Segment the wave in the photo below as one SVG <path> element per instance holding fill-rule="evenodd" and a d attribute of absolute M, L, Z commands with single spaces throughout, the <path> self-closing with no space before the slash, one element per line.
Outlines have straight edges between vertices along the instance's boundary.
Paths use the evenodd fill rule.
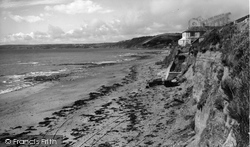
<path fill-rule="evenodd" d="M 27 64 L 36 65 L 40 63 L 38 62 L 18 62 L 18 64 L 22 65 L 23 63 L 23 65 Z"/>
<path fill-rule="evenodd" d="M 67 65 L 65 66 L 70 65 L 80 65 L 86 67 L 93 67 L 102 65 L 113 64 L 120 62 L 122 61 L 120 60 L 116 60 L 114 61 L 106 61 L 92 62 L 78 63 L 69 63 L 57 64 L 57 66 L 64 66 Z"/>
<path fill-rule="evenodd" d="M 35 66 L 40 65 L 45 65 L 43 64 L 39 64 L 39 62 L 23 62 L 19 61 L 16 63 L 17 62 L 13 63 L 6 63 L 0 64 L 0 66 L 4 66 L 17 65 L 15 64 L 20 65 L 31 65 Z"/>
<path fill-rule="evenodd" d="M 137 58 L 132 57 L 130 58 L 126 58 L 115 60 L 107 61 L 93 62 L 91 63 L 93 64 L 97 64 L 95 65 L 99 66 L 102 65 L 100 66 L 105 65 L 113 65 L 119 63 L 123 63 L 121 62 L 136 60 Z"/>
<path fill-rule="evenodd" d="M 3 94 L 15 91 L 28 87 L 29 87 L 31 86 L 36 84 L 32 83 L 24 83 L 22 84 L 13 86 L 13 87 L 2 90 L 0 90 L 0 94 Z"/>
<path fill-rule="evenodd" d="M 76 65 L 83 66 L 85 68 L 94 67 L 98 67 L 103 66 L 112 65 L 120 63 L 127 61 L 137 60 L 136 59 L 138 58 L 136 57 L 131 57 L 129 58 L 124 58 L 116 60 L 100 61 L 96 62 L 92 62 L 78 63 L 67 63 L 59 64 L 55 64 L 55 66 L 64 66 L 73 65 L 78 66 Z M 129 55 L 132 56 L 137 56 L 135 55 Z"/>
<path fill-rule="evenodd" d="M 1 85 L 4 87 L 0 89 L 0 94 L 2 94 L 18 90 L 34 85 L 42 81 L 33 80 L 31 79 L 36 79 L 36 77 L 40 77 L 44 76 L 45 77 L 54 75 L 58 75 L 62 73 L 66 73 L 67 71 L 67 69 L 60 69 L 62 70 L 52 71 L 46 71 L 32 72 L 24 74 L 18 75 L 10 75 L 1 77 Z"/>
<path fill-rule="evenodd" d="M 93 62 L 93 64 L 99 64 L 97 65 L 105 64 L 109 64 L 122 62 L 122 60 L 116 60 L 114 61 L 103 61 L 97 62 Z"/>
<path fill-rule="evenodd" d="M 53 74 L 58 74 L 64 72 L 68 71 L 67 70 L 66 68 L 64 69 L 63 69 L 55 71 L 46 71 L 32 72 L 25 74 L 25 77 L 28 77 L 33 76 L 31 77 L 40 76 L 49 76 Z"/>
<path fill-rule="evenodd" d="M 126 54 L 117 55 L 120 57 L 126 57 L 130 56 L 137 55 L 137 53 L 124 53 Z"/>

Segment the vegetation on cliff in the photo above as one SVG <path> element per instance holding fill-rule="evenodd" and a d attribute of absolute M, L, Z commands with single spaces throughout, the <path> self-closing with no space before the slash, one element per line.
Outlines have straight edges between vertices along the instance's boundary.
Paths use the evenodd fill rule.
<path fill-rule="evenodd" d="M 236 24 L 230 24 L 224 27 L 219 27 L 212 30 L 204 36 L 204 40 L 196 46 L 199 51 L 204 53 L 209 50 L 222 52 L 222 61 L 223 65 L 229 69 L 229 75 L 221 80 L 221 87 L 227 97 L 223 99 L 215 99 L 215 106 L 218 110 L 222 110 L 225 106 L 224 102 L 228 103 L 227 109 L 229 117 L 237 121 L 232 127 L 237 142 L 237 146 L 241 147 L 245 147 L 249 145 L 249 106 L 250 102 L 249 95 L 249 84 L 250 78 L 249 69 L 249 59 L 250 55 L 249 48 L 249 22 L 243 22 Z M 223 75 L 218 75 L 218 79 L 221 79 Z"/>
<path fill-rule="evenodd" d="M 163 61 L 158 63 L 163 68 L 167 68 L 171 61 L 179 60 L 177 57 L 183 53 L 189 52 L 184 62 L 177 62 L 181 68 L 192 67 L 192 74 L 188 74 L 190 80 L 194 87 L 198 100 L 196 114 L 197 112 L 196 128 L 201 128 L 196 130 L 196 140 L 188 145 L 191 146 L 223 146 L 221 147 L 230 146 L 245 147 L 249 146 L 249 109 L 250 99 L 249 97 L 250 65 L 249 56 L 250 58 L 249 41 L 249 21 L 244 20 L 244 21 L 233 24 L 233 23 L 220 27 L 213 27 L 202 36 L 203 41 L 198 40 L 191 46 L 183 47 L 185 48 L 176 47 L 172 48 L 170 54 Z M 207 121 L 201 121 L 205 115 L 209 116 Z M 191 62 L 187 60 L 192 58 L 196 58 Z M 201 95 L 198 94 L 201 90 Z M 201 132 L 200 137 L 198 132 Z"/>
<path fill-rule="evenodd" d="M 230 75 L 231 79 L 227 79 L 224 83 L 224 90 L 229 97 L 231 97 L 229 104 L 228 111 L 229 109 L 229 115 L 239 123 L 239 125 L 234 127 L 235 132 L 237 141 L 239 146 L 248 146 L 249 144 L 249 103 L 249 83 L 250 79 L 249 70 L 249 59 L 250 55 L 249 48 L 249 24 L 246 24 L 237 28 L 237 26 L 230 26 L 227 28 L 225 28 L 229 30 L 228 36 L 231 37 L 225 42 L 224 42 L 222 50 L 223 54 L 223 63 L 230 68 Z"/>
<path fill-rule="evenodd" d="M 231 24 L 224 27 L 215 29 L 211 31 L 200 45 L 200 51 L 205 52 L 208 50 L 216 50 L 222 52 L 222 62 L 225 66 L 229 68 L 229 77 L 223 80 L 221 85 L 224 92 L 228 98 L 227 100 L 229 104 L 228 109 L 230 117 L 234 119 L 238 122 L 238 125 L 234 126 L 233 127 L 235 135 L 236 135 L 237 145 L 241 147 L 248 146 L 249 144 L 249 100 L 249 84 L 250 78 L 249 69 L 250 71 L 249 64 L 249 59 L 250 55 L 249 48 L 249 23 L 243 23 L 236 24 Z M 218 105 L 216 106 L 220 109 L 222 102 L 218 102 L 221 100 L 217 100 Z"/>
<path fill-rule="evenodd" d="M 112 47 L 132 48 L 162 48 L 169 47 L 174 45 L 175 46 L 177 45 L 178 41 L 181 37 L 181 34 L 179 33 L 164 33 L 166 34 L 162 34 L 154 36 L 146 36 L 130 39 L 132 40 L 127 40 L 118 42 L 113 44 Z"/>

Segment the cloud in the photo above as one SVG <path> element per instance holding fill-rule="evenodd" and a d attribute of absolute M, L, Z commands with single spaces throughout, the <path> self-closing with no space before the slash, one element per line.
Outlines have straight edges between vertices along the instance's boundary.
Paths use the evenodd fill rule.
<path fill-rule="evenodd" d="M 132 26 L 129 24 L 125 24 L 123 20 L 116 19 L 109 21 L 103 21 L 98 19 L 94 19 L 87 24 L 85 24 L 78 28 L 76 28 L 66 32 L 61 28 L 57 26 L 49 25 L 47 32 L 42 32 L 20 33 L 12 34 L 5 37 L 5 44 L 12 43 L 59 43 L 57 42 L 72 43 L 76 42 L 79 43 L 91 43 L 102 42 L 119 41 L 145 34 L 155 33 L 158 28 L 165 28 L 163 24 L 156 23 L 152 23 L 152 24 L 148 26 L 144 26 L 141 24 L 133 23 Z M 142 25 L 142 27 L 138 28 L 137 25 Z"/>
<path fill-rule="evenodd" d="M 55 39 L 62 38 L 65 33 L 60 27 L 49 25 L 48 28 L 48 32 L 47 32 L 52 39 Z"/>
<path fill-rule="evenodd" d="M 85 43 L 94 42 L 100 42 L 115 41 L 119 41 L 125 37 L 121 35 L 120 34 L 119 30 L 115 28 L 115 25 L 117 25 L 118 20 L 115 20 L 110 22 L 106 22 L 95 19 L 90 23 L 91 24 L 81 26 L 80 28 L 77 28 L 66 32 L 58 26 L 48 25 L 48 29 L 47 32 L 42 32 L 36 31 L 38 32 L 24 33 L 17 33 L 9 35 L 4 38 L 4 43 L 8 44 L 9 43 L 45 43 L 62 42 L 67 43 L 78 42 L 82 42 L 88 41 Z"/>
<path fill-rule="evenodd" d="M 32 35 L 31 34 L 33 33 L 27 34 L 25 34 L 21 32 L 19 33 L 18 33 L 6 36 L 4 39 L 5 42 L 17 42 L 15 41 L 22 42 L 26 42 L 32 40 Z"/>
<path fill-rule="evenodd" d="M 108 10 L 103 10 L 99 12 L 101 13 L 110 13 L 114 11 L 115 10 L 106 9 Z"/>
<path fill-rule="evenodd" d="M 232 14 L 231 19 L 235 19 L 243 15 L 244 15 L 248 14 L 249 4 L 248 0 L 242 0 L 238 1 L 234 0 L 184 0 L 157 0 L 155 1 L 151 1 L 150 6 L 150 13 L 156 18 L 165 22 L 169 21 L 170 22 L 177 25 L 186 24 L 189 19 L 200 16 L 207 18 L 223 13 L 231 12 Z"/>
<path fill-rule="evenodd" d="M 63 14 L 64 18 L 71 17 L 79 18 L 79 25 L 82 24 L 82 26 L 75 28 L 70 28 L 71 30 L 64 31 L 67 27 L 63 24 L 57 23 L 59 26 L 48 25 L 48 31 L 44 32 L 32 32 L 27 34 L 19 33 L 13 34 L 6 37 L 5 41 L 26 41 L 30 38 L 29 42 L 43 42 L 52 43 L 56 41 L 67 43 L 74 42 L 88 43 L 93 42 L 103 42 L 118 41 L 135 37 L 149 35 L 171 32 L 181 32 L 187 28 L 189 19 L 201 16 L 205 18 L 205 19 L 222 13 L 230 12 L 232 13 L 231 18 L 233 20 L 245 15 L 248 14 L 249 2 L 246 0 L 237 1 L 233 0 L 176 0 L 145 0 L 143 4 L 139 1 L 134 2 L 133 0 L 124 1 L 120 1 L 122 6 L 121 8 L 114 8 L 116 13 L 110 13 L 112 10 L 106 9 L 103 7 L 106 5 L 100 5 L 95 2 L 97 1 L 85 0 L 74 0 L 69 3 L 46 6 L 45 10 L 50 11 L 54 11 L 68 14 L 93 13 L 91 19 L 89 16 L 85 18 L 79 15 L 71 16 Z M 12 15 L 14 21 L 27 21 L 31 19 L 25 16 Z M 42 19 L 46 17 L 46 12 L 42 12 L 37 16 Z M 111 14 L 100 15 L 93 12 L 104 13 L 109 13 Z M 37 18 L 36 20 L 34 16 L 33 22 L 41 21 Z M 81 22 L 84 18 L 84 24 Z M 105 4 L 102 0 L 101 4 Z M 118 1 L 112 3 L 118 3 Z"/>
<path fill-rule="evenodd" d="M 47 13 L 40 13 L 39 15 L 40 17 L 53 16 L 51 14 Z"/>
<path fill-rule="evenodd" d="M 35 32 L 31 32 L 30 35 L 34 40 L 39 40 L 37 41 L 43 40 L 44 40 L 44 41 L 49 39 L 50 37 L 50 35 L 49 34 L 44 32 L 37 31 Z"/>
<path fill-rule="evenodd" d="M 132 37 L 146 35 L 151 35 L 159 33 L 174 32 L 181 32 L 187 28 L 189 19 L 201 16 L 205 18 L 205 19 L 222 13 L 232 12 L 231 19 L 232 20 L 236 19 L 249 13 L 248 10 L 249 6 L 248 0 L 237 1 L 233 0 L 199 0 L 153 0 L 148 2 L 148 6 L 141 7 L 141 5 L 135 8 L 130 9 L 119 18 L 123 22 L 121 22 L 119 27 L 123 35 L 131 36 Z"/>
<path fill-rule="evenodd" d="M 89 24 L 82 26 L 79 28 L 72 30 L 69 31 L 65 33 L 65 37 L 70 39 L 86 39 L 91 41 L 92 42 L 98 42 L 111 41 L 107 39 L 110 37 L 111 37 L 115 38 L 121 35 L 120 34 L 119 30 L 116 27 L 114 21 L 106 22 L 97 19 L 93 19 Z M 117 38 L 116 40 L 118 41 Z"/>
<path fill-rule="evenodd" d="M 167 24 L 162 22 L 157 22 L 159 21 L 153 18 L 156 17 L 144 10 L 132 9 L 130 10 L 129 10 L 122 16 L 117 19 L 118 21 L 115 22 L 113 26 L 118 29 L 120 34 L 127 36 L 128 38 L 146 35 L 153 35 L 159 33 L 161 33 L 167 30 Z"/>
<path fill-rule="evenodd" d="M 0 4 L 0 8 L 11 8 L 24 7 L 28 6 L 43 5 L 53 4 L 57 4 L 65 2 L 65 0 L 31 0 L 33 1 L 25 0 L 1 0 Z"/>
<path fill-rule="evenodd" d="M 63 13 L 72 14 L 87 13 L 91 13 L 99 11 L 99 12 L 104 13 L 109 13 L 113 11 L 111 10 L 105 10 L 99 5 L 89 0 L 75 0 L 72 2 L 67 4 L 63 4 L 52 6 L 46 6 L 44 9 L 48 11 L 55 11 Z"/>
<path fill-rule="evenodd" d="M 63 30 L 59 27 L 50 25 L 48 26 L 48 30 L 47 32 L 43 32 L 37 31 L 29 33 L 23 33 L 21 32 L 5 36 L 4 40 L 3 38 L 4 43 L 11 43 L 9 44 L 16 43 L 29 43 L 27 44 L 34 43 L 52 43 L 57 41 L 63 38 L 65 34 Z"/>
<path fill-rule="evenodd" d="M 39 16 L 32 16 L 34 15 L 26 16 L 14 15 L 10 13 L 8 13 L 9 17 L 15 21 L 17 22 L 21 22 L 26 21 L 24 22 L 34 23 L 39 21 L 43 21 L 44 19 Z"/>

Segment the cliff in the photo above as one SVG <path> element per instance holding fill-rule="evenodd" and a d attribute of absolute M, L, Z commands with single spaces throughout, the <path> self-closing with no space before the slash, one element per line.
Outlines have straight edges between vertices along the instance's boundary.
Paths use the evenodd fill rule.
<path fill-rule="evenodd" d="M 232 24 L 222 27 L 214 29 L 208 33 L 205 34 L 203 41 L 188 49 L 189 51 L 188 55 L 184 57 L 184 61 L 179 58 L 183 53 L 173 53 L 178 49 L 173 49 L 171 54 L 163 61 L 162 65 L 163 69 L 169 65 L 169 60 L 173 59 L 176 64 L 171 71 L 175 71 L 177 67 L 181 68 L 181 74 L 174 80 L 177 81 L 186 89 L 192 87 L 191 94 L 186 104 L 189 108 L 185 112 L 193 115 L 190 119 L 194 124 L 193 129 L 188 131 L 193 135 L 179 136 L 182 139 L 176 139 L 175 141 L 164 145 L 195 147 L 197 146 L 202 147 L 218 146 L 223 147 L 245 147 L 249 145 L 249 84 L 250 78 L 249 73 L 249 21 L 244 21 L 236 24 Z M 187 124 L 186 129 L 190 129 Z"/>

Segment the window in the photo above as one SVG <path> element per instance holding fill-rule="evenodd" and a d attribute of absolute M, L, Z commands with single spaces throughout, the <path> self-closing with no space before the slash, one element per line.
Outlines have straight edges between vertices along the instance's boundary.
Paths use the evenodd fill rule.
<path fill-rule="evenodd" d="M 190 32 L 190 36 L 192 37 L 195 36 L 195 32 Z"/>
<path fill-rule="evenodd" d="M 186 32 L 182 34 L 183 39 L 184 38 L 188 38 L 189 37 L 189 33 L 187 32 Z"/>

